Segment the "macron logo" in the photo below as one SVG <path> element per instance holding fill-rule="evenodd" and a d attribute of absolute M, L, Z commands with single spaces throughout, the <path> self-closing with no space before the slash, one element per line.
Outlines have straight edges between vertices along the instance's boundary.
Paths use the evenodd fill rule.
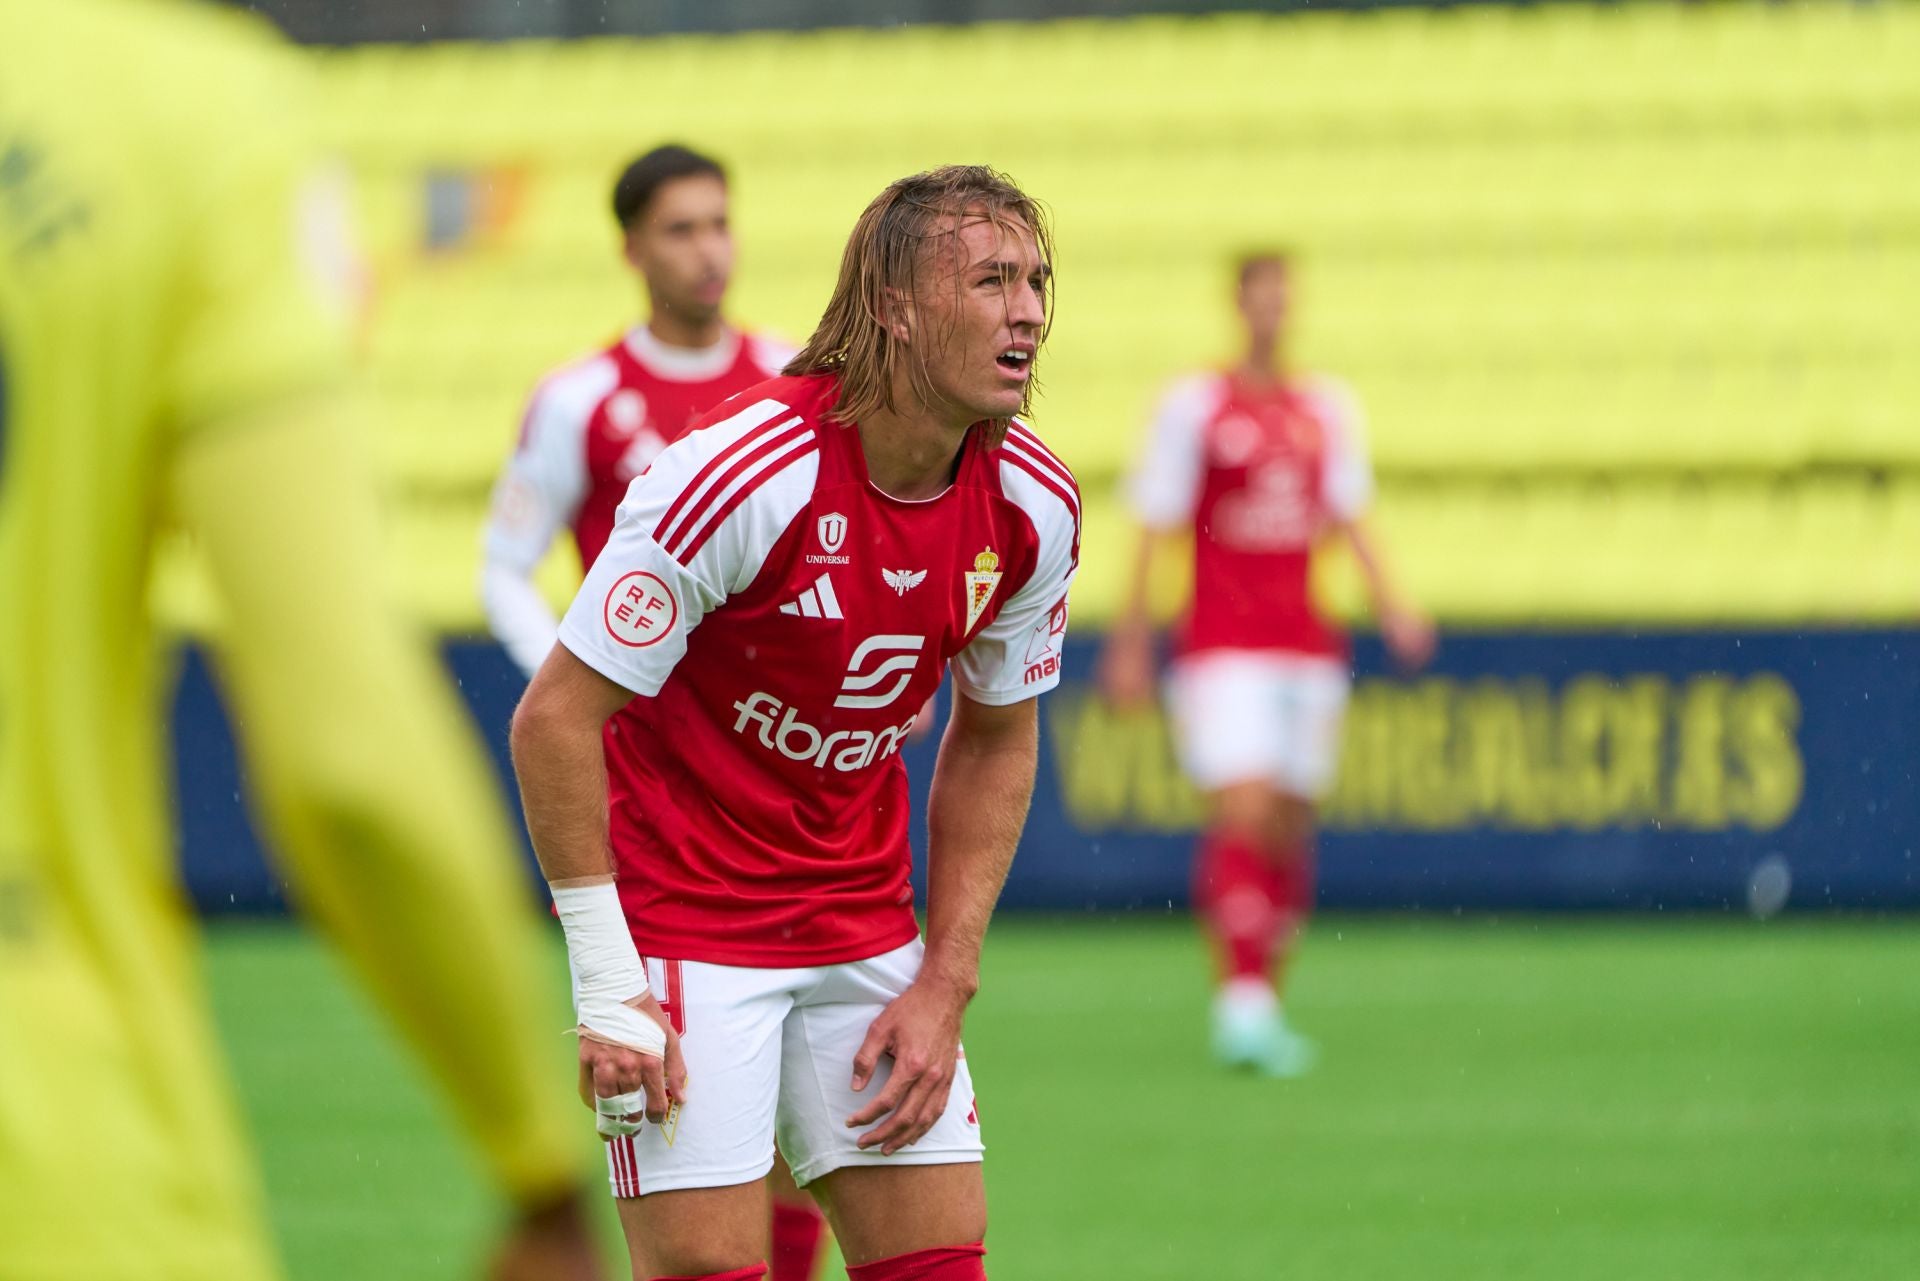
<path fill-rule="evenodd" d="M 781 614 L 811 618 L 843 619 L 844 615 L 837 600 L 829 574 L 821 573 L 813 584 L 796 599 L 778 607 Z"/>
<path fill-rule="evenodd" d="M 879 635 L 870 638 L 859 646 L 849 661 L 847 674 L 842 683 L 842 691 L 835 701 L 836 708 L 873 709 L 885 707 L 894 702 L 911 682 L 925 641 L 923 636 Z M 880 693 L 870 693 L 890 679 L 894 678 L 890 686 Z"/>

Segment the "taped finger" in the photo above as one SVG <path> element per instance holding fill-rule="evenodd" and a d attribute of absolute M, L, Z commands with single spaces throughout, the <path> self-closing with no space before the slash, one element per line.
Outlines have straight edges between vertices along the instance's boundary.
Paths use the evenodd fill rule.
<path fill-rule="evenodd" d="M 643 1091 L 634 1091 L 608 1097 L 595 1097 L 596 1129 L 601 1135 L 609 1137 L 625 1137 L 639 1133 L 644 1127 L 645 1095 Z"/>

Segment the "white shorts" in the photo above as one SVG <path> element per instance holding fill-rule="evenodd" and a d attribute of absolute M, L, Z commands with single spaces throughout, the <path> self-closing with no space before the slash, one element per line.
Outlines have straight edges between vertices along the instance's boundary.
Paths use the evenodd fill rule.
<path fill-rule="evenodd" d="M 1340 748 L 1340 733 L 1350 686 L 1349 671 L 1340 660 L 1291 653 L 1216 649 L 1177 660 L 1168 677 L 1168 690 L 1181 764 L 1195 784 L 1207 792 L 1246 781 L 1265 781 L 1290 794 L 1310 800 L 1322 798 L 1334 779 Z"/>
<path fill-rule="evenodd" d="M 887 953 L 863 961 L 796 969 L 752 968 L 646 958 L 649 980 L 680 1037 L 688 1072 L 687 1100 L 680 1110 L 671 1146 L 656 1126 L 606 1144 L 613 1196 L 623 1198 L 670 1190 L 730 1186 L 763 1178 L 772 1167 L 775 1140 L 801 1186 L 840 1167 L 977 1163 L 983 1152 L 970 1073 L 962 1052 L 945 1114 L 923 1138 L 890 1156 L 856 1147 L 858 1136 L 875 1126 L 849 1129 L 845 1120 L 881 1092 L 892 1064 L 886 1057 L 863 1093 L 851 1091 L 853 1060 L 876 1016 L 918 976 L 924 947 L 919 939 Z"/>

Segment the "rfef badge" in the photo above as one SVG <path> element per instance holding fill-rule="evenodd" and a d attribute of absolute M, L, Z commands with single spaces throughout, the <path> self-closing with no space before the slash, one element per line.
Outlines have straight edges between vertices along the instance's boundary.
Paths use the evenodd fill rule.
<path fill-rule="evenodd" d="M 1000 559 L 989 547 L 974 557 L 973 571 L 965 574 L 967 617 L 963 634 L 972 631 L 995 591 L 1002 576 L 999 569 Z"/>

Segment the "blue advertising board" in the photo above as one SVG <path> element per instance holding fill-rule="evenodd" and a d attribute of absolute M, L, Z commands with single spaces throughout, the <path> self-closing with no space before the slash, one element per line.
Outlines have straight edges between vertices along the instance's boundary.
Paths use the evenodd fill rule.
<path fill-rule="evenodd" d="M 1324 807 L 1319 899 L 1330 908 L 1426 910 L 1920 908 L 1920 631 L 1818 631 L 1451 633 L 1432 669 L 1411 678 L 1389 673 L 1377 643 L 1360 639 L 1339 781 Z M 1003 900 L 1008 907 L 1069 910 L 1183 907 L 1192 834 L 1202 815 L 1201 800 L 1178 774 L 1163 713 L 1114 713 L 1088 687 L 1097 640 L 1084 637 L 1069 644 L 1064 685 L 1045 701 L 1040 770 L 1031 818 Z M 175 720 L 186 879 L 197 903 L 210 910 L 272 908 L 280 896 L 240 806 L 234 747 L 202 659 L 188 655 Z M 489 642 L 452 642 L 445 657 L 506 778 L 505 727 L 522 682 L 502 653 Z M 922 795 L 935 747 L 928 739 L 906 749 L 909 769 Z"/>

